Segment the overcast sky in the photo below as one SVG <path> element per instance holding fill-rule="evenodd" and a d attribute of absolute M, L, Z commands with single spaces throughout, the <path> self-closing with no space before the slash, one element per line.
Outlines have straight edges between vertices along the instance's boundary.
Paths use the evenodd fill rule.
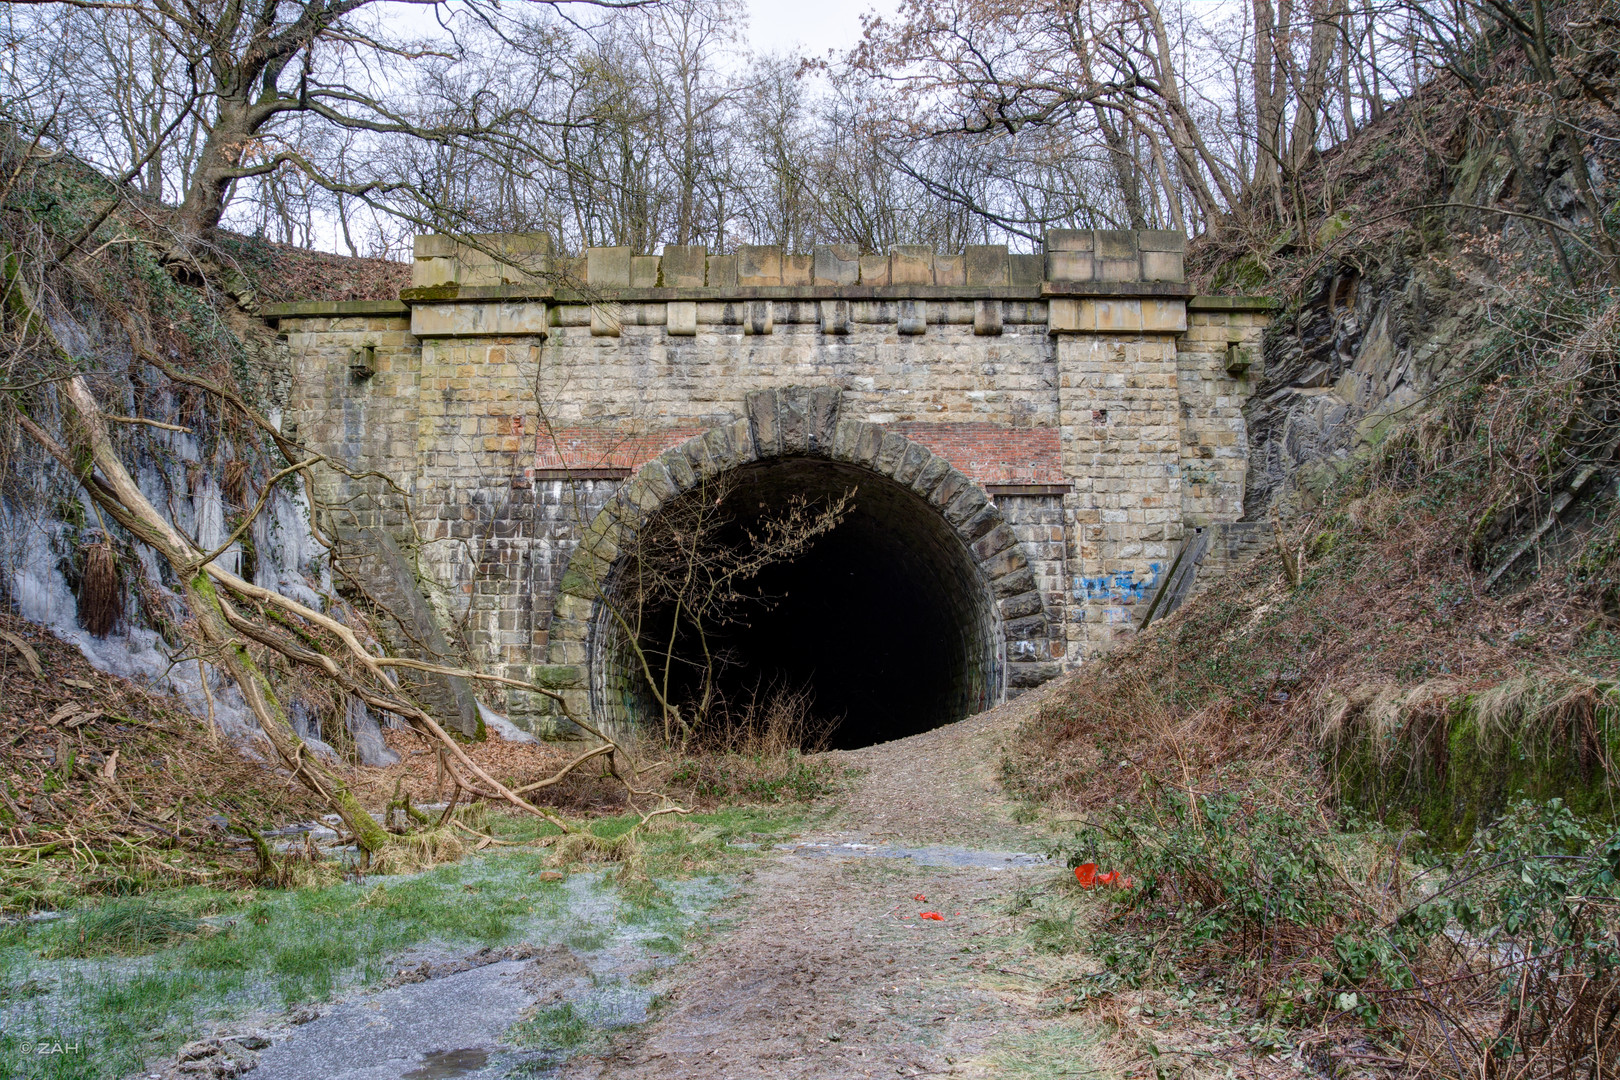
<path fill-rule="evenodd" d="M 872 10 L 891 15 L 897 5 L 896 0 L 746 0 L 750 16 L 749 43 L 756 52 L 801 52 L 807 56 L 822 57 L 828 49 L 845 50 L 857 43 L 861 33 L 860 16 Z"/>

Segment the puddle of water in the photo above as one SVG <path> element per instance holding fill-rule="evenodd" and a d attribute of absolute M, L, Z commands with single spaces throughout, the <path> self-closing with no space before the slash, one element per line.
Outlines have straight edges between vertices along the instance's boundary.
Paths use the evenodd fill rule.
<path fill-rule="evenodd" d="M 486 1050 L 475 1048 L 466 1048 L 457 1050 L 435 1051 L 424 1055 L 421 1066 L 404 1074 L 402 1080 L 441 1080 L 445 1078 L 464 1076 L 482 1069 L 488 1062 L 489 1054 Z"/>
<path fill-rule="evenodd" d="M 800 842 L 777 845 L 777 849 L 793 854 L 811 857 L 870 857 L 913 860 L 917 865 L 955 868 L 1006 869 L 1045 865 L 1050 861 L 1048 856 L 1034 853 L 988 851 L 942 845 L 906 847 L 849 842 L 838 843 L 822 842 Z"/>

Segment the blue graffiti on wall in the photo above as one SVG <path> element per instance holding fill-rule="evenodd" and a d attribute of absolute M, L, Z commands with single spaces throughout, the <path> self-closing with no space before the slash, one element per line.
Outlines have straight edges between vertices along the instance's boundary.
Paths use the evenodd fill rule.
<path fill-rule="evenodd" d="M 1144 600 L 1159 583 L 1162 564 L 1154 562 L 1149 564 L 1147 573 L 1139 577 L 1137 571 L 1124 571 L 1094 576 L 1078 576 L 1074 579 L 1073 600 L 1082 604 L 1094 601 L 1114 605 L 1134 604 Z"/>

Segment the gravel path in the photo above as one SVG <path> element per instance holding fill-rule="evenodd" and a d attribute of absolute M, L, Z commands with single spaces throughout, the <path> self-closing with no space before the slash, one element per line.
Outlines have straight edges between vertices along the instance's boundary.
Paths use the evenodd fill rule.
<path fill-rule="evenodd" d="M 1035 696 L 912 738 L 837 755 L 841 762 L 865 770 L 827 824 L 752 872 L 731 912 L 735 925 L 708 938 L 692 959 L 675 969 L 665 1010 L 605 1054 L 573 1060 L 563 1073 L 566 1078 L 681 1078 L 687 1080 L 927 1075 L 991 1075 L 999 1072 L 987 1058 L 999 1047 L 1035 1036 L 1050 1023 L 1033 999 L 1017 991 L 1018 972 L 1005 966 L 1024 949 L 1007 911 L 1018 889 L 1052 881 L 1053 867 L 1016 853 L 1035 851 L 1036 833 L 1014 822 L 994 780 L 1004 743 Z M 923 910 L 941 914 L 940 921 L 918 918 Z"/>

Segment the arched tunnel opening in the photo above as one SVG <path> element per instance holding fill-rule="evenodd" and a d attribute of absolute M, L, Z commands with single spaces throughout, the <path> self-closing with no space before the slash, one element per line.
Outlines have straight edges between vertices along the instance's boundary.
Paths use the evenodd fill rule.
<path fill-rule="evenodd" d="M 889 477 L 822 459 L 785 457 L 734 469 L 718 487 L 696 488 L 677 499 L 708 499 L 718 514 L 722 542 L 744 546 L 799 497 L 811 508 L 830 506 L 848 492 L 843 518 L 791 561 L 777 561 L 743 583 L 729 620 L 708 625 L 701 638 L 668 596 L 640 610 L 641 644 L 661 679 L 664 654 L 673 651 L 666 697 L 691 717 L 709 685 L 708 734 L 726 736 L 730 726 L 758 724 L 774 698 L 803 695 L 813 721 L 798 740 L 807 747 L 854 748 L 912 735 L 963 718 L 992 704 L 998 688 L 995 616 L 991 598 L 967 547 L 936 508 Z M 611 695 L 616 687 L 623 710 L 634 724 L 656 725 L 663 714 L 620 630 L 607 619 L 597 626 L 618 639 L 596 653 L 611 670 L 597 684 Z"/>

